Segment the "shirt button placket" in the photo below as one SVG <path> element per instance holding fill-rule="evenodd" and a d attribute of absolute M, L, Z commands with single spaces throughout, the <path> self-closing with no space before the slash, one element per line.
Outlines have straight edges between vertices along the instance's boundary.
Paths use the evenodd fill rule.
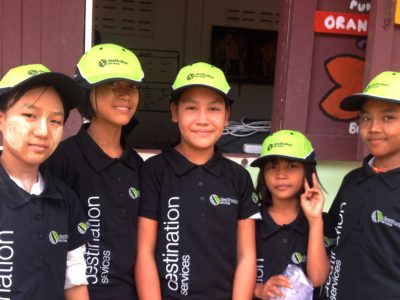
<path fill-rule="evenodd" d="M 204 194 L 204 178 L 203 173 L 204 175 L 203 168 L 204 167 L 200 167 L 198 168 L 199 174 L 199 178 L 198 183 L 200 198 L 201 203 L 200 204 L 201 209 L 200 210 L 200 215 L 203 220 L 205 220 L 206 214 L 206 204 L 205 200 L 206 198 Z M 205 223 L 204 224 L 205 226 Z"/>

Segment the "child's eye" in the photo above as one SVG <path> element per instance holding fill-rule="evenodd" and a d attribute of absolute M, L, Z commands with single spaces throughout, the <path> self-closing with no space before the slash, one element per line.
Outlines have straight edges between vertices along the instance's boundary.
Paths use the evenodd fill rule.
<path fill-rule="evenodd" d="M 359 123 L 363 123 L 368 122 L 372 119 L 368 116 L 366 115 L 361 115 L 359 119 Z"/>
<path fill-rule="evenodd" d="M 385 115 L 383 118 L 384 121 L 389 121 L 395 119 L 395 117 L 390 115 Z"/>
<path fill-rule="evenodd" d="M 56 126 L 63 126 L 64 122 L 60 120 L 50 120 L 50 123 Z"/>
<path fill-rule="evenodd" d="M 273 164 L 267 164 L 266 166 L 266 170 L 272 170 L 277 168 L 277 165 Z"/>
<path fill-rule="evenodd" d="M 222 110 L 218 107 L 211 107 L 210 110 L 213 111 L 219 111 Z"/>
<path fill-rule="evenodd" d="M 196 110 L 196 107 L 194 106 L 188 106 L 184 109 L 189 110 Z"/>
<path fill-rule="evenodd" d="M 37 117 L 33 114 L 28 113 L 24 113 L 21 115 L 27 119 L 34 119 Z"/>

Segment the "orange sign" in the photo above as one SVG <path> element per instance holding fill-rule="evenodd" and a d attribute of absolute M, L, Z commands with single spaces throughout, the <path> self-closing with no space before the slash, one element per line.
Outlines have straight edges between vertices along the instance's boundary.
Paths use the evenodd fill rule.
<path fill-rule="evenodd" d="M 400 25 L 400 0 L 397 0 L 396 3 L 395 19 L 395 24 Z"/>
<path fill-rule="evenodd" d="M 368 20 L 369 16 L 368 14 L 346 13 L 339 12 L 321 11 L 315 11 L 315 32 L 335 34 L 349 35 L 368 36 Z"/>

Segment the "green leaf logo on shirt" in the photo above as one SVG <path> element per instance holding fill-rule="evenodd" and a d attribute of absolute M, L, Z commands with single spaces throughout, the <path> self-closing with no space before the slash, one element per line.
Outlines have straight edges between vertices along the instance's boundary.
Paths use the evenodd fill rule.
<path fill-rule="evenodd" d="M 55 245 L 61 243 L 68 243 L 69 236 L 67 235 L 69 234 L 62 234 L 54 230 L 49 232 L 49 240 L 51 244 Z"/>
<path fill-rule="evenodd" d="M 298 252 L 296 252 L 292 254 L 291 258 L 293 263 L 298 264 L 303 263 L 301 262 L 305 262 L 306 259 L 307 258 Z"/>
<path fill-rule="evenodd" d="M 81 234 L 85 234 L 87 230 L 88 226 L 86 223 L 82 222 L 80 222 L 77 227 L 79 233 Z"/>
<path fill-rule="evenodd" d="M 134 187 L 130 187 L 132 188 L 129 188 L 129 196 L 133 199 L 137 199 L 140 195 L 140 194 L 139 190 Z"/>
<path fill-rule="evenodd" d="M 59 240 L 59 234 L 55 231 L 51 231 L 49 234 L 49 239 L 52 244 L 57 244 Z"/>
<path fill-rule="evenodd" d="M 326 236 L 324 236 L 324 246 L 327 248 L 333 246 L 335 242 L 333 238 L 330 238 Z"/>
<path fill-rule="evenodd" d="M 372 221 L 376 223 L 380 223 L 383 219 L 383 217 L 384 217 L 382 212 L 378 210 L 375 210 L 371 215 L 371 217 Z"/>
<path fill-rule="evenodd" d="M 258 203 L 259 199 L 259 198 L 256 192 L 253 192 L 252 195 L 252 200 L 256 205 Z"/>
<path fill-rule="evenodd" d="M 211 204 L 213 204 L 215 206 L 219 205 L 221 201 L 221 200 L 219 196 L 215 194 L 212 194 L 209 199 Z"/>

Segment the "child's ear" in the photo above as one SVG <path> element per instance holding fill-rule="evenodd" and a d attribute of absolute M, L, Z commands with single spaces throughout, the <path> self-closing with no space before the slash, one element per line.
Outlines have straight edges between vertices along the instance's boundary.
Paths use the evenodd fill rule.
<path fill-rule="evenodd" d="M 177 114 L 178 107 L 176 103 L 172 102 L 170 105 L 171 114 L 171 118 L 172 122 L 177 123 L 178 123 L 178 112 Z"/>
<path fill-rule="evenodd" d="M 228 106 L 226 107 L 225 120 L 225 124 L 223 125 L 227 126 L 229 122 L 229 119 L 231 110 L 230 106 Z"/>
<path fill-rule="evenodd" d="M 3 132 L 3 128 L 5 120 L 5 117 L 4 112 L 0 112 L 0 132 Z"/>

